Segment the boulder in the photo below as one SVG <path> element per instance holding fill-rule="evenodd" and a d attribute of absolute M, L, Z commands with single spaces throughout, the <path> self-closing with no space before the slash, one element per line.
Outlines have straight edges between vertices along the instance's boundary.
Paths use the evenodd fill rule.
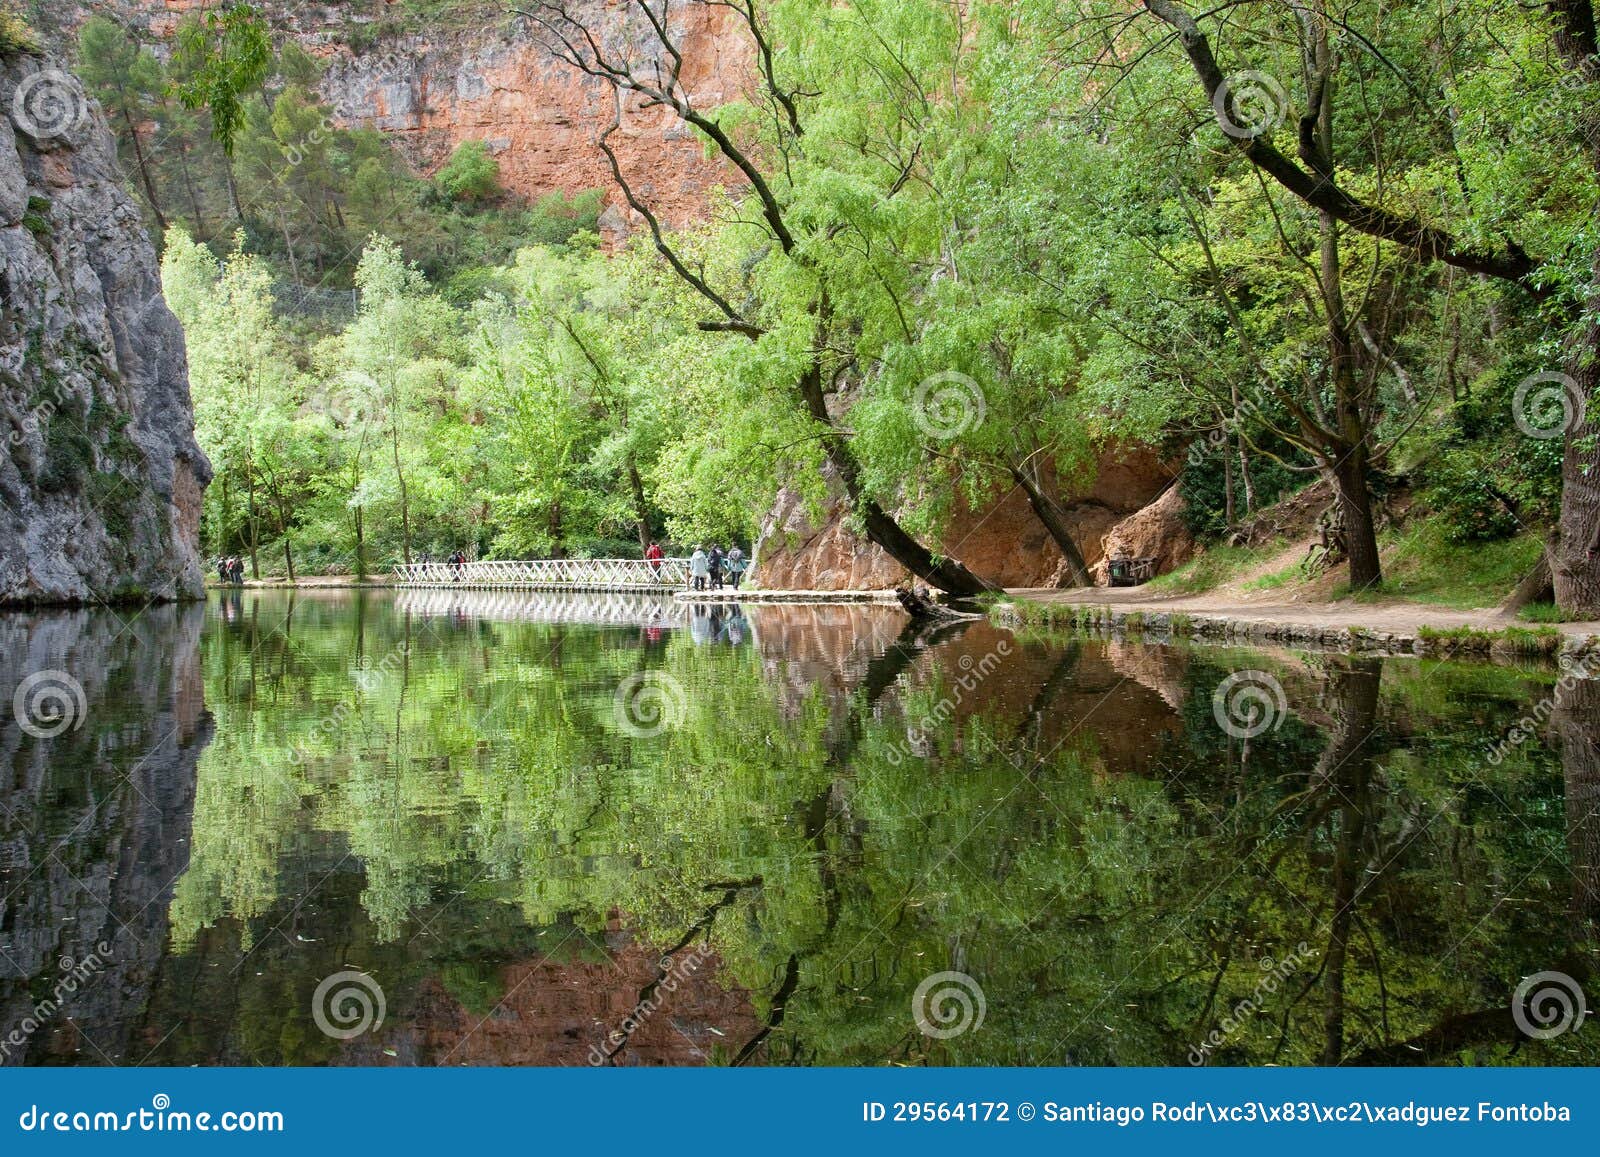
<path fill-rule="evenodd" d="M 1166 573 L 1187 562 L 1197 554 L 1197 544 L 1183 518 L 1185 504 L 1177 486 L 1173 484 L 1147 505 L 1115 524 L 1104 536 L 1099 545 L 1099 558 L 1091 567 L 1097 585 L 1107 585 L 1106 560 L 1113 557 L 1152 557 L 1156 559 L 1155 574 Z"/>

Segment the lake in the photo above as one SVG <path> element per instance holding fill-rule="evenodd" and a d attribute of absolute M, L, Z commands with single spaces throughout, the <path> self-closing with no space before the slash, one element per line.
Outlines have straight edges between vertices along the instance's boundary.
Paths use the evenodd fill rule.
<path fill-rule="evenodd" d="M 167 1065 L 1600 1064 L 1595 1025 L 1579 1032 L 1571 985 L 1596 989 L 1600 875 L 1600 694 L 1562 670 L 1012 633 L 983 621 L 928 627 L 871 605 L 691 607 L 651 598 L 468 591 L 215 593 L 205 605 L 0 615 L 0 1058 L 7 1064 Z"/>

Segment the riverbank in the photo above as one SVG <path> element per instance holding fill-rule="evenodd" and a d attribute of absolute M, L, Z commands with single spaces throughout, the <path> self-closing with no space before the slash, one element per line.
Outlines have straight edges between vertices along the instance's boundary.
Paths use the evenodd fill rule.
<path fill-rule="evenodd" d="M 1072 627 L 1180 637 L 1197 636 L 1232 642 L 1308 645 L 1348 652 L 1403 655 L 1600 656 L 1600 622 L 1524 623 L 1496 609 L 1463 610 L 1432 607 L 1396 600 L 1301 603 L 1250 603 L 1205 596 L 1173 597 L 1139 588 L 1090 588 L 1065 590 L 1013 590 L 992 604 L 991 614 L 997 621 L 1019 626 Z"/>

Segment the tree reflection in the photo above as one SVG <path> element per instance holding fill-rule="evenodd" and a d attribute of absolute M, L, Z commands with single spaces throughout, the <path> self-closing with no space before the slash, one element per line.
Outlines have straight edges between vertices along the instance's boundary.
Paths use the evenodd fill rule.
<path fill-rule="evenodd" d="M 250 602 L 204 645 L 210 696 L 222 728 L 202 767 L 195 824 L 198 852 L 173 907 L 176 973 L 216 985 L 229 1022 L 181 1030 L 166 1048 L 170 1059 L 215 1059 L 217 1039 L 254 1043 L 228 1060 L 358 1060 L 298 1024 L 316 978 L 352 959 L 385 980 L 400 1055 L 415 1051 L 441 984 L 480 1020 L 525 998 L 529 963 L 633 943 L 712 952 L 716 978 L 749 1012 L 720 1012 L 723 1062 L 1187 1063 L 1203 1041 L 1208 1063 L 1589 1062 L 1594 1051 L 1576 1035 L 1520 1047 L 1505 1010 L 1521 975 L 1587 959 L 1566 867 L 1585 864 L 1592 826 L 1564 822 L 1587 748 L 1529 742 L 1492 765 L 1485 742 L 1553 682 L 1537 672 L 1080 642 L 1024 645 L 987 625 L 932 633 L 870 610 L 767 608 L 749 613 L 749 646 L 698 646 L 691 632 L 403 615 L 386 602 Z M 1211 692 L 1239 663 L 1272 669 L 1287 687 L 1291 717 L 1243 750 L 1212 719 Z M 911 993 L 926 975 L 951 968 L 970 973 L 988 998 L 984 1028 L 947 1041 L 923 1037 L 910 1014 Z M 669 677 L 685 691 L 677 726 L 640 738 L 616 724 L 616 687 L 641 669 Z M 653 970 L 622 977 L 608 1007 L 632 1009 L 660 983 Z M 571 1042 L 575 1061 L 615 1029 L 616 1017 L 586 1025 Z M 1569 701 L 1556 714 L 1585 742 L 1596 724 Z M 617 1061 L 642 1057 L 632 1036 Z"/>

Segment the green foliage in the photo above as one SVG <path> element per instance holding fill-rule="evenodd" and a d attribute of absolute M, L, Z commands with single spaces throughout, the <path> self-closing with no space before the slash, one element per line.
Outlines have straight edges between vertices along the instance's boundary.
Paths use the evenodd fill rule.
<path fill-rule="evenodd" d="M 232 155 L 236 138 L 244 126 L 247 117 L 245 101 L 272 73 L 273 57 L 270 37 L 264 18 L 248 3 L 233 3 L 179 23 L 177 61 L 185 76 L 176 89 L 186 109 L 206 108 L 210 115 L 213 135 L 226 154 Z"/>
<path fill-rule="evenodd" d="M 0 7 L 0 56 L 6 56 L 36 53 L 39 49 L 38 38 L 22 14 L 12 9 L 9 5 Z"/>
<path fill-rule="evenodd" d="M 1530 527 L 1552 524 L 1559 510 L 1562 439 L 1530 437 L 1513 420 L 1517 383 L 1536 371 L 1527 356 L 1517 356 L 1479 377 L 1460 400 L 1451 405 L 1441 421 L 1415 439 L 1413 450 L 1422 460 L 1416 470 L 1423 480 L 1418 496 L 1443 522 L 1450 541 L 1457 543 L 1489 542 L 1517 535 Z"/>
<path fill-rule="evenodd" d="M 1211 454 L 1190 456 L 1179 483 L 1184 501 L 1183 520 L 1198 539 L 1222 538 L 1231 528 L 1226 516 L 1229 484 L 1233 487 L 1235 524 L 1246 516 L 1245 488 L 1236 443 L 1231 443 L 1226 449 Z M 1276 458 L 1250 453 L 1248 466 L 1256 511 L 1268 506 L 1306 483 L 1305 473 L 1291 469 Z M 1287 447 L 1278 447 L 1284 454 L 1291 454 Z"/>
<path fill-rule="evenodd" d="M 1457 519 L 1441 516 L 1420 520 L 1384 534 L 1379 540 L 1390 560 L 1384 592 L 1399 597 L 1471 608 L 1495 606 L 1533 568 L 1543 547 L 1540 534 L 1520 531 L 1513 536 L 1484 541 L 1478 540 L 1463 542 L 1456 537 Z"/>
<path fill-rule="evenodd" d="M 448 197 L 455 201 L 477 203 L 491 199 L 500 192 L 499 166 L 482 140 L 468 140 L 459 144 L 435 176 L 434 181 Z"/>
<path fill-rule="evenodd" d="M 688 285 L 642 240 L 601 250 L 599 190 L 519 201 L 482 141 L 464 141 L 431 180 L 416 175 L 382 133 L 340 127 L 316 91 L 319 63 L 290 44 L 251 86 L 225 61 L 253 59 L 249 18 L 233 7 L 193 26 L 164 81 L 190 93 L 217 83 L 237 94 L 231 161 L 207 140 L 204 108 L 187 124 L 152 79 L 153 57 L 103 20 L 82 31 L 86 72 L 106 106 L 171 126 L 177 148 L 129 166 L 150 176 L 145 196 L 216 254 L 257 259 L 279 299 L 309 285 L 366 288 L 374 253 L 408 270 L 397 314 L 273 318 L 295 386 L 283 406 L 318 424 L 323 440 L 302 464 L 289 521 L 318 565 L 377 565 L 415 550 L 508 554 L 621 550 L 643 533 L 683 540 L 751 536 L 781 486 L 820 516 L 839 495 L 825 450 L 856 463 L 858 489 L 939 552 L 955 522 L 1023 484 L 1076 520 L 1101 461 L 1141 443 L 1182 468 L 1187 521 L 1199 537 L 1218 540 L 1329 458 L 1350 363 L 1369 490 L 1408 487 L 1427 517 L 1429 548 L 1390 542 L 1396 589 L 1415 597 L 1483 598 L 1555 518 L 1562 440 L 1529 438 L 1511 419 L 1519 383 L 1557 364 L 1593 247 L 1584 225 L 1595 182 L 1571 154 L 1586 93 L 1551 58 L 1544 14 L 1509 10 L 1494 36 L 1483 22 L 1359 3 L 1342 17 L 1371 51 L 1338 54 L 1334 161 L 1346 188 L 1490 247 L 1509 236 L 1550 256 L 1539 272 L 1559 301 L 1546 309 L 1498 281 L 1458 276 L 1396 245 L 1337 230 L 1260 175 L 1217 129 L 1208 104 L 1167 43 L 1161 22 L 1104 0 L 953 7 L 935 0 L 863 0 L 845 5 L 759 4 L 778 88 L 796 94 L 803 149 L 781 104 L 696 101 L 760 169 L 769 205 L 743 185 L 710 196 L 705 220 L 666 231 L 669 245 L 712 295 Z M 1286 124 L 1303 110 L 1307 23 L 1251 0 L 1218 44 L 1228 66 L 1264 70 L 1283 83 Z M 1090 63 L 1062 48 L 1099 18 L 1126 23 L 1127 53 Z M 1212 551 L 1172 588 L 1202 589 L 1263 560 Z M 1336 359 L 1332 298 L 1343 300 L 1349 353 Z M 390 23 L 447 18 L 426 3 L 392 11 Z M 377 342 L 394 341 L 381 375 L 368 364 Z M 1453 596 L 1443 559 L 1466 568 Z M 228 176 L 244 223 L 236 239 Z M 238 543 L 237 512 L 219 541 Z"/>
<path fill-rule="evenodd" d="M 49 198 L 38 196 L 30 196 L 27 201 L 22 221 L 23 226 L 40 242 L 48 242 L 53 233 L 49 215 L 52 205 Z"/>
<path fill-rule="evenodd" d="M 299 1030 L 316 981 L 353 959 L 380 979 L 392 1011 L 448 996 L 482 1019 L 502 997 L 516 1009 L 506 965 L 615 975 L 597 946 L 628 937 L 652 958 L 702 918 L 726 881 L 748 881 L 695 941 L 716 951 L 716 970 L 695 981 L 749 994 L 758 1018 L 793 958 L 800 978 L 767 1059 L 794 1063 L 1187 1064 L 1191 1046 L 1261 984 L 1264 957 L 1286 962 L 1306 943 L 1292 978 L 1229 1035 L 1213 1064 L 1349 1063 L 1373 1045 L 1411 1043 L 1473 1011 L 1501 1009 L 1517 978 L 1586 944 L 1571 910 L 1569 811 L 1557 751 L 1536 739 L 1487 764 L 1483 750 L 1548 690 L 1553 674 L 1458 664 L 1277 658 L 1261 651 L 1172 648 L 1161 657 L 1163 697 L 1141 687 L 1119 714 L 1093 708 L 1119 670 L 1097 642 L 1018 648 L 952 715 L 937 715 L 970 639 L 922 652 L 929 674 L 894 681 L 880 697 L 829 691 L 831 677 L 798 691 L 764 666 L 802 658 L 860 688 L 860 674 L 793 647 L 822 630 L 817 654 L 846 654 L 859 635 L 798 610 L 773 610 L 770 649 L 697 645 L 687 631 L 656 640 L 578 625 L 435 619 L 425 628 L 383 599 L 284 601 L 247 595 L 238 630 L 206 632 L 201 660 L 218 736 L 204 753 L 195 796 L 193 854 L 172 901 L 173 953 L 151 997 L 157 1018 L 182 1004 L 218 1009 L 216 1018 L 185 1018 L 155 1058 L 161 1064 L 202 1063 L 219 1037 L 246 1063 L 310 1063 L 329 1042 Z M 907 1004 L 918 979 L 946 967 L 974 976 L 988 999 L 984 1028 L 934 1043 L 911 1028 Z M 1243 745 L 1215 726 L 1212 693 L 1231 670 L 1271 670 L 1291 709 L 1278 725 Z M 644 671 L 693 689 L 665 732 L 640 738 L 615 725 L 616 683 Z M 1574 1032 L 1552 1042 L 1482 1041 L 1466 1048 L 1476 1063 L 1588 1063 L 1595 1048 Z M 1341 902 L 1367 931 L 1328 992 L 1317 978 L 1332 943 L 1326 912 Z M 1327 1012 L 1334 1000 L 1348 1019 L 1330 1057 Z M 295 908 L 314 863 L 319 903 Z M 253 949 L 254 966 L 230 977 L 224 964 Z M 1130 711 L 1151 742 L 1130 745 Z M 1029 703 L 1054 673 L 1058 696 Z M 272 931 L 298 911 L 295 940 Z"/>

